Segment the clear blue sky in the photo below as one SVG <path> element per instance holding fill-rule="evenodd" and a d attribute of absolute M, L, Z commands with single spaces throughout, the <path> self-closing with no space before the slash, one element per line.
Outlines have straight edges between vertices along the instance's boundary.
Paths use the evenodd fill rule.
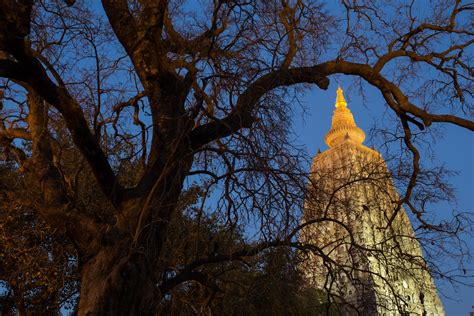
<path fill-rule="evenodd" d="M 367 134 L 366 145 L 378 144 L 377 140 L 370 139 L 368 132 L 375 122 L 382 119 L 385 108 L 383 99 L 379 92 L 369 86 L 364 90 L 366 94 L 365 102 L 355 89 L 347 89 L 351 82 L 349 77 L 339 77 L 338 82 L 332 77 L 330 88 L 326 92 L 315 88 L 301 98 L 307 108 L 304 114 L 295 115 L 295 127 L 296 139 L 304 145 L 311 154 L 315 154 L 319 147 L 322 151 L 328 148 L 324 143 L 324 136 L 330 128 L 332 113 L 336 96 L 337 83 L 339 82 L 343 88 L 349 107 L 354 115 L 356 122 Z M 446 127 L 443 131 L 443 137 L 438 138 L 435 144 L 431 144 L 435 152 L 434 163 L 445 164 L 449 169 L 459 170 L 459 175 L 452 177 L 451 182 L 456 189 L 457 205 L 458 209 L 471 212 L 474 210 L 474 135 L 466 130 L 455 127 Z M 440 295 L 447 315 L 468 315 L 474 302 L 474 288 L 467 286 L 459 286 L 457 290 L 453 289 L 448 283 L 436 280 L 437 286 L 441 291 Z M 441 204 L 436 209 L 439 215 L 454 208 L 454 205 Z M 474 239 L 466 240 L 471 245 L 471 249 L 474 253 Z M 474 265 L 472 261 L 468 263 L 467 269 L 474 270 Z M 472 277 L 468 282 L 474 285 Z"/>

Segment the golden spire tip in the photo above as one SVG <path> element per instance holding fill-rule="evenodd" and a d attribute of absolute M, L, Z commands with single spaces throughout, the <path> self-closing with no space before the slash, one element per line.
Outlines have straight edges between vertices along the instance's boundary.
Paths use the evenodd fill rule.
<path fill-rule="evenodd" d="M 343 95 L 343 91 L 341 87 L 339 85 L 337 91 L 337 96 L 335 106 L 337 108 L 343 106 L 343 107 L 347 107 L 347 103 Z"/>

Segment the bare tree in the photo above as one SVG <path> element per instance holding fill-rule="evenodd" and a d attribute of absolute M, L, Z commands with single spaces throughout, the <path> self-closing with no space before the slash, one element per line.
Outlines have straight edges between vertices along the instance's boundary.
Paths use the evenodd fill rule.
<path fill-rule="evenodd" d="M 428 129 L 435 123 L 453 124 L 472 131 L 472 58 L 468 49 L 472 44 L 472 5 L 456 1 L 436 1 L 421 10 L 418 2 L 397 3 L 377 1 L 340 2 L 345 17 L 330 15 L 322 5 L 312 1 L 205 1 L 193 10 L 180 0 L 102 0 L 102 7 L 84 1 L 64 0 L 1 0 L 0 5 L 0 72 L 3 102 L 1 115 L 0 138 L 5 158 L 16 161 L 18 174 L 35 180 L 39 189 L 34 199 L 37 212 L 53 227 L 66 231 L 77 249 L 81 272 L 80 315 L 153 314 L 167 292 L 181 282 L 192 280 L 211 286 L 200 272 L 202 266 L 252 256 L 266 249 L 294 241 L 299 212 L 303 204 L 306 183 L 305 156 L 291 142 L 291 97 L 312 86 L 328 89 L 330 75 L 343 74 L 359 77 L 380 90 L 388 107 L 400 121 L 403 143 L 411 155 L 410 179 L 399 203 L 407 205 L 421 220 L 425 214 L 410 202 L 420 175 L 420 152 L 413 140 L 414 130 Z M 236 234 L 243 227 L 255 232 L 252 243 L 226 253 L 216 252 L 173 264 L 174 273 L 169 273 L 165 244 L 172 235 L 169 226 L 183 188 L 193 181 L 205 183 L 210 191 L 208 200 L 215 220 Z M 73 176 L 81 170 L 81 160 L 93 172 L 96 182 L 108 204 L 102 212 L 90 212 L 73 204 L 77 192 Z M 77 170 L 62 170 L 61 145 L 71 141 L 79 152 Z M 140 165 L 132 179 L 122 172 L 125 164 Z M 1 188 L 7 194 L 15 194 L 8 188 Z"/>

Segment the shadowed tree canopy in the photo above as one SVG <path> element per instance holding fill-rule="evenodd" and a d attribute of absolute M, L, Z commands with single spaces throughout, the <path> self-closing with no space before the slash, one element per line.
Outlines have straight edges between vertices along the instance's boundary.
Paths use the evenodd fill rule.
<path fill-rule="evenodd" d="M 0 0 L 0 146 L 3 160 L 13 165 L 13 177 L 30 184 L 31 194 L 24 194 L 15 186 L 0 185 L 2 201 L 14 201 L 31 210 L 53 228 L 68 236 L 76 250 L 81 277 L 79 315 L 154 315 L 172 289 L 192 281 L 213 290 L 216 281 L 207 275 L 205 267 L 244 260 L 276 246 L 304 247 L 296 241 L 307 178 L 307 156 L 291 140 L 291 125 L 298 95 L 309 89 L 327 89 L 333 75 L 349 75 L 377 88 L 387 103 L 383 105 L 397 120 L 384 134 L 392 141 L 400 141 L 404 180 L 399 205 L 406 205 L 425 230 L 454 235 L 457 227 L 429 222 L 429 203 L 450 195 L 437 172 L 424 170 L 420 142 L 436 125 L 449 124 L 473 131 L 472 4 L 456 1 L 340 1 L 334 13 L 324 6 L 323 1 L 289 0 L 262 1 L 218 0 L 191 1 L 179 0 L 108 0 L 96 1 L 53 0 Z M 169 228 L 182 192 L 196 182 L 205 192 L 199 210 L 191 218 L 199 228 L 202 219 L 212 220 L 233 239 L 241 241 L 230 247 L 193 252 L 193 256 L 171 257 L 169 243 L 179 242 L 179 233 Z M 435 184 L 441 193 L 428 188 Z"/>

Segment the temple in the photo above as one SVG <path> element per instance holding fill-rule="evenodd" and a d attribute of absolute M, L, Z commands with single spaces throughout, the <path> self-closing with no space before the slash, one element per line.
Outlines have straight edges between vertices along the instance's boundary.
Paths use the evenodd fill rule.
<path fill-rule="evenodd" d="M 339 86 L 331 127 L 325 138 L 329 149 L 316 155 L 313 160 L 302 222 L 304 227 L 299 240 L 312 247 L 312 251 L 307 253 L 301 266 L 309 286 L 323 292 L 325 299 L 319 303 L 327 306 L 325 313 L 329 315 L 418 315 L 434 316 L 444 315 L 444 311 L 425 260 L 409 219 L 399 201 L 400 199 L 384 160 L 378 152 L 364 145 L 365 133 L 358 127 L 343 95 L 343 90 Z"/>

